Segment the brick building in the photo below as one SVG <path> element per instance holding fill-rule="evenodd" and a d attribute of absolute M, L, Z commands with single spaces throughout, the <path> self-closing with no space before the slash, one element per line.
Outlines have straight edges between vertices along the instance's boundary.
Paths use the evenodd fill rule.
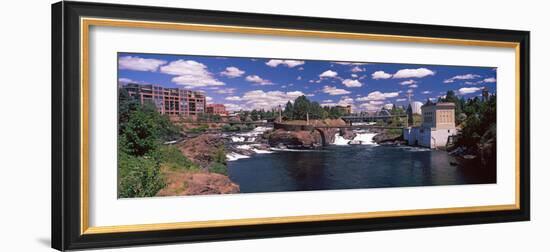
<path fill-rule="evenodd" d="M 206 107 L 206 112 L 207 114 L 211 114 L 223 116 L 227 116 L 228 114 L 227 109 L 226 111 L 225 105 L 221 104 L 208 104 Z"/>
<path fill-rule="evenodd" d="M 174 116 L 195 116 L 206 112 L 206 97 L 204 92 L 191 90 L 180 88 L 166 88 L 162 86 L 149 84 L 145 85 L 130 83 L 123 87 L 131 97 L 137 98 L 141 103 L 150 102 L 155 105 L 159 113 Z"/>

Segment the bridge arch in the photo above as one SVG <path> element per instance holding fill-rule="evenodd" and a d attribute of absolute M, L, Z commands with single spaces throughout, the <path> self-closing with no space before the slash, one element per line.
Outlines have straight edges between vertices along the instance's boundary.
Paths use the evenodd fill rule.
<path fill-rule="evenodd" d="M 327 146 L 327 141 L 325 133 L 322 129 L 316 128 L 313 129 L 320 133 L 321 138 L 321 142 L 322 146 Z"/>

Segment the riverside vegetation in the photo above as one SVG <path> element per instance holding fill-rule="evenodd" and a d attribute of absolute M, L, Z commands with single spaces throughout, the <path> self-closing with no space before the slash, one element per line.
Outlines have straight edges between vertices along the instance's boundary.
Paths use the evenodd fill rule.
<path fill-rule="evenodd" d="M 209 173 L 227 174 L 225 155 L 223 146 L 216 149 L 213 153 L 204 155 L 211 155 L 211 161 L 201 166 L 184 155 L 180 149 L 176 146 L 161 144 L 167 141 L 172 141 L 180 137 L 180 129 L 171 123 L 168 117 L 158 113 L 153 104 L 141 104 L 136 100 L 130 97 L 125 90 L 119 89 L 118 129 L 118 197 L 122 198 L 145 197 L 155 196 L 161 189 L 165 188 L 178 181 L 171 180 L 168 176 L 178 177 L 176 175 L 202 173 L 202 177 L 210 178 Z M 176 190 L 181 191 L 186 189 L 181 187 Z M 220 180 L 224 177 L 216 177 Z M 181 186 L 186 187 L 185 182 Z"/>

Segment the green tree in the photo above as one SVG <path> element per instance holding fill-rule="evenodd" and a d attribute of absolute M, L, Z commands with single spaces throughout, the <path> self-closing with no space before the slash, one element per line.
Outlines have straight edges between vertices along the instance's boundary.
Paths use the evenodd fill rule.
<path fill-rule="evenodd" d="M 293 104 L 289 101 L 288 100 L 285 106 L 284 112 L 284 116 L 288 118 L 289 120 L 293 120 L 294 118 L 294 109 Z"/>

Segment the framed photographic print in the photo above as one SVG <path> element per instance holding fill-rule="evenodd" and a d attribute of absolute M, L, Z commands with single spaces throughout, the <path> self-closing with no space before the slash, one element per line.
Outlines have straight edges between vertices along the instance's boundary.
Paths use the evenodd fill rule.
<path fill-rule="evenodd" d="M 520 31 L 273 15 L 63 1 L 52 6 L 52 248 L 63 250 L 161 243 L 252 238 L 425 227 L 529 220 L 529 31 Z"/>

